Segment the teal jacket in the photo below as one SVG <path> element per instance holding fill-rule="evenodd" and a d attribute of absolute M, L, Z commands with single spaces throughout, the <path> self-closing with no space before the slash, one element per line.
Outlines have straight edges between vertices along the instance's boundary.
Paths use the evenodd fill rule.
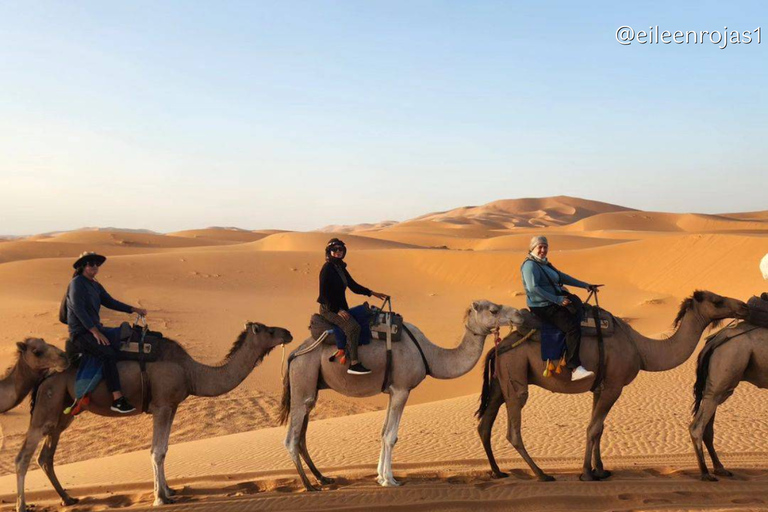
<path fill-rule="evenodd" d="M 553 304 L 559 304 L 563 301 L 562 296 L 566 293 L 563 289 L 563 285 L 570 285 L 586 289 L 591 285 L 572 277 L 556 269 L 552 266 L 534 261 L 530 257 L 523 262 L 521 269 L 523 283 L 525 288 L 528 307 L 544 307 Z M 557 288 L 553 287 L 550 279 L 557 286 Z M 545 273 L 551 278 L 547 280 Z"/>

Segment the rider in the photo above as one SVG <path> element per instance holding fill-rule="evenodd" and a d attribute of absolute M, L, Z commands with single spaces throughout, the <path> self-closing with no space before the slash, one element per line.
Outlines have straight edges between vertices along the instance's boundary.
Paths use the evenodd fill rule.
<path fill-rule="evenodd" d="M 67 311 L 67 321 L 71 341 L 76 350 L 92 355 L 101 361 L 107 386 L 113 397 L 111 410 L 123 414 L 133 412 L 135 409 L 122 394 L 117 366 L 119 351 L 119 341 L 120 328 L 106 328 L 101 323 L 99 313 L 102 305 L 110 309 L 127 313 L 136 313 L 143 316 L 147 314 L 147 310 L 128 305 L 113 299 L 96 279 L 100 267 L 108 258 L 93 252 L 83 252 L 73 265 L 75 272 L 69 286 L 66 303 Z"/>
<path fill-rule="evenodd" d="M 383 300 L 387 298 L 386 294 L 374 292 L 354 281 L 347 269 L 347 264 L 343 261 L 347 251 L 344 242 L 337 238 L 333 238 L 326 245 L 325 252 L 326 262 L 320 271 L 319 284 L 319 296 L 317 301 L 320 305 L 320 315 L 332 324 L 342 328 L 347 338 L 350 357 L 350 366 L 347 370 L 347 374 L 364 375 L 372 372 L 358 360 L 358 345 L 361 328 L 359 324 L 349 313 L 349 307 L 345 297 L 347 287 L 353 292 L 360 295 L 373 296 Z"/>
<path fill-rule="evenodd" d="M 594 291 L 601 285 L 592 285 L 574 278 L 558 270 L 547 260 L 548 248 L 547 238 L 543 236 L 534 236 L 529 245 L 529 253 L 521 268 L 528 306 L 533 314 L 564 332 L 566 336 L 566 366 L 572 370 L 572 382 L 593 376 L 593 372 L 585 369 L 581 364 L 579 352 L 581 340 L 581 327 L 582 305 L 577 296 L 569 294 L 562 285 L 570 285 Z"/>

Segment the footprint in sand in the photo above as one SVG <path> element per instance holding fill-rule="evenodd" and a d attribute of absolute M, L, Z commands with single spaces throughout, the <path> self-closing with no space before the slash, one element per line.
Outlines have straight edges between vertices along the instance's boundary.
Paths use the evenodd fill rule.
<path fill-rule="evenodd" d="M 757 498 L 743 498 L 741 499 L 735 499 L 731 500 L 731 503 L 736 504 L 759 504 L 766 503 L 762 500 Z"/>

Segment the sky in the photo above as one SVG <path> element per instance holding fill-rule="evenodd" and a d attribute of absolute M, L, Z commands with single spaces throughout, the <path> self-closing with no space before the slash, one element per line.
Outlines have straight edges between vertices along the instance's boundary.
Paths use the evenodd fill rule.
<path fill-rule="evenodd" d="M 162 232 L 211 226 L 308 230 L 328 225 L 408 219 L 429 212 L 509 198 L 569 195 L 654 211 L 717 213 L 768 209 L 768 122 L 768 5 L 764 2 L 604 2 L 420 1 L 151 1 L 121 2 L 0 2 L 0 234 L 19 235 L 95 226 L 151 229 Z M 751 44 L 640 44 L 620 45 L 615 34 L 622 25 L 641 31 L 658 25 L 660 31 L 752 31 Z M 758 45 L 754 30 L 765 28 Z"/>

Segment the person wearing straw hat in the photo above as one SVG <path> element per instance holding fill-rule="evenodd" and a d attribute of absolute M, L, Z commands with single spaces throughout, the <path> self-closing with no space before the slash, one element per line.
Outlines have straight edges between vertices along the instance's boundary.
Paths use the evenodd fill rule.
<path fill-rule="evenodd" d="M 600 285 L 592 285 L 574 278 L 556 269 L 547 258 L 549 245 L 546 236 L 534 236 L 529 243 L 529 253 L 521 268 L 523 281 L 526 293 L 527 304 L 532 313 L 543 321 L 553 325 L 566 334 L 566 366 L 572 370 L 571 380 L 576 381 L 593 376 L 595 374 L 581 366 L 580 356 L 582 303 L 580 299 L 563 288 L 564 284 L 595 291 Z"/>
<path fill-rule="evenodd" d="M 144 316 L 148 313 L 145 309 L 131 306 L 112 298 L 96 279 L 100 267 L 107 258 L 94 252 L 83 252 L 73 264 L 75 271 L 69 286 L 66 299 L 67 321 L 71 341 L 74 348 L 97 358 L 103 363 L 103 371 L 107 386 L 113 397 L 112 411 L 123 414 L 133 412 L 135 409 L 122 394 L 117 366 L 119 351 L 119 340 L 120 328 L 106 328 L 100 321 L 100 306 L 126 313 L 135 313 Z"/>
<path fill-rule="evenodd" d="M 347 251 L 344 242 L 337 238 L 333 238 L 327 243 L 325 251 L 326 262 L 320 271 L 319 286 L 319 295 L 317 301 L 320 305 L 320 315 L 331 323 L 341 328 L 346 335 L 349 348 L 350 366 L 346 373 L 354 375 L 364 375 L 372 373 L 358 360 L 358 346 L 361 327 L 349 312 L 349 308 L 346 298 L 346 288 L 359 295 L 374 296 L 383 300 L 387 298 L 386 294 L 375 292 L 357 283 L 351 276 L 344 261 Z"/>

